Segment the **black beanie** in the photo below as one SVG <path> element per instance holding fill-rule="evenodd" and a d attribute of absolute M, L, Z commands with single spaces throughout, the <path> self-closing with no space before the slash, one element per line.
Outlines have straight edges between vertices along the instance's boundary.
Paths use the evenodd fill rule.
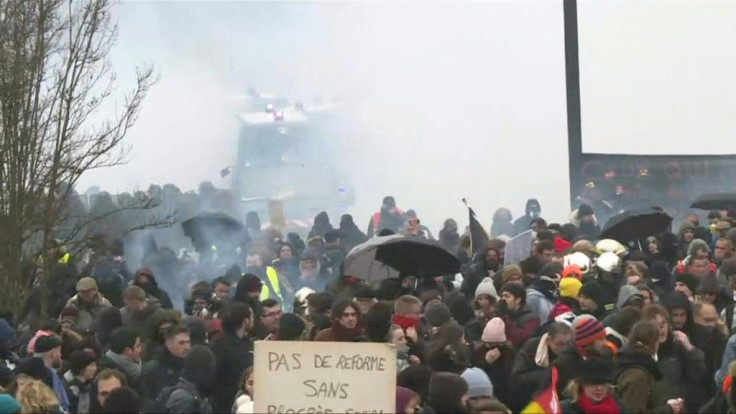
<path fill-rule="evenodd" d="M 397 386 L 404 387 L 410 389 L 421 396 L 422 400 L 426 401 L 428 397 L 429 384 L 432 373 L 431 369 L 426 364 L 418 364 L 416 365 L 411 365 L 399 373 L 397 377 Z"/>
<path fill-rule="evenodd" d="M 424 318 L 431 327 L 438 327 L 450 321 L 451 317 L 451 312 L 448 306 L 444 303 L 440 302 L 435 303 L 431 304 L 425 309 L 424 314 Z"/>
<path fill-rule="evenodd" d="M 446 372 L 439 372 L 432 375 L 429 385 L 429 395 L 428 402 L 430 406 L 434 408 L 439 407 L 446 407 L 459 406 L 463 397 L 468 391 L 468 384 L 460 375 Z"/>
<path fill-rule="evenodd" d="M 299 340 L 302 336 L 306 328 L 305 322 L 298 316 L 292 313 L 287 313 L 282 315 L 279 321 L 278 332 L 278 340 L 289 341 Z"/>
<path fill-rule="evenodd" d="M 209 388 L 214 379 L 216 361 L 213 353 L 206 345 L 196 345 L 187 355 L 184 360 L 181 377 L 197 386 L 200 390 Z"/>
<path fill-rule="evenodd" d="M 675 278 L 675 283 L 679 282 L 685 284 L 690 290 L 694 294 L 697 292 L 698 282 L 697 278 L 693 275 L 689 273 L 683 273 L 681 274 L 677 274 Z"/>
<path fill-rule="evenodd" d="M 193 345 L 205 344 L 207 341 L 207 327 L 204 321 L 200 318 L 193 316 L 187 316 L 182 319 L 182 325 L 188 329 L 190 333 L 190 337 Z"/>
<path fill-rule="evenodd" d="M 613 381 L 613 365 L 604 359 L 596 358 L 582 361 L 581 373 L 579 378 L 579 382 L 584 385 L 588 385 L 611 384 Z"/>
<path fill-rule="evenodd" d="M 579 219 L 586 216 L 590 216 L 594 214 L 594 210 L 593 209 L 590 205 L 586 204 L 581 204 L 578 209 L 577 218 Z"/>
<path fill-rule="evenodd" d="M 62 344 L 60 339 L 55 335 L 49 335 L 47 336 L 39 336 L 35 344 L 35 353 L 38 354 L 48 352 L 56 348 L 61 347 Z"/>
<path fill-rule="evenodd" d="M 579 296 L 584 296 L 589 299 L 590 299 L 597 304 L 600 304 L 601 298 L 601 291 L 599 286 L 597 282 L 591 280 L 591 282 L 584 283 L 579 292 Z"/>

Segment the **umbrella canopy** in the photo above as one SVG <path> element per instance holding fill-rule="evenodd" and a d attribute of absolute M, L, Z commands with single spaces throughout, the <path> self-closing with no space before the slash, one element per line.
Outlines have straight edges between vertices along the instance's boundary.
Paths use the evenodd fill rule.
<path fill-rule="evenodd" d="M 689 207 L 706 210 L 725 210 L 736 209 L 736 193 L 708 193 L 700 196 Z"/>
<path fill-rule="evenodd" d="M 400 274 L 413 275 L 420 277 L 427 277 L 458 273 L 460 266 L 460 261 L 438 244 L 418 237 L 406 237 L 399 235 L 381 237 L 376 237 L 352 249 L 344 261 L 344 274 L 360 278 L 367 281 L 372 281 L 398 277 Z"/>
<path fill-rule="evenodd" d="M 213 244 L 218 241 L 230 241 L 242 239 L 244 233 L 245 227 L 239 220 L 225 214 L 219 213 L 204 213 L 182 222 L 182 227 L 185 235 L 191 239 L 195 247 L 206 244 Z"/>
<path fill-rule="evenodd" d="M 609 219 L 601 233 L 600 239 L 613 239 L 622 243 L 626 243 L 633 240 L 639 240 L 659 233 L 667 230 L 673 218 L 666 213 L 649 208 L 649 209 L 630 210 L 617 214 Z"/>

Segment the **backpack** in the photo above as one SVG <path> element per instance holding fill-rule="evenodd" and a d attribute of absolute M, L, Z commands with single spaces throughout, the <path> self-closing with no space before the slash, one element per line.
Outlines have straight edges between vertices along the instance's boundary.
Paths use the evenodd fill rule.
<path fill-rule="evenodd" d="M 153 413 L 168 413 L 167 404 L 174 392 L 178 389 L 180 389 L 189 394 L 192 395 L 192 394 L 187 388 L 180 384 L 174 385 L 163 388 L 161 392 L 156 399 L 148 412 Z M 196 405 L 197 403 L 198 412 L 201 412 L 201 402 L 199 396 L 193 395 Z"/>

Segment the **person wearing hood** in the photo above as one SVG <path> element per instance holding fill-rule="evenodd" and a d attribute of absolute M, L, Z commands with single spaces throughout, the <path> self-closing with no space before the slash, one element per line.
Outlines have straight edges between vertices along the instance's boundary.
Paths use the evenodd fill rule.
<path fill-rule="evenodd" d="M 695 238 L 696 227 L 688 221 L 682 222 L 682 224 L 678 233 L 678 260 L 683 260 L 688 254 L 688 249 L 691 243 Z"/>
<path fill-rule="evenodd" d="M 594 280 L 583 284 L 579 292 L 579 301 L 581 314 L 588 314 L 593 316 L 602 321 L 608 314 L 603 307 L 601 297 L 601 287 L 598 281 Z"/>
<path fill-rule="evenodd" d="M 622 349 L 614 362 L 614 381 L 617 396 L 622 401 L 625 408 L 631 413 L 670 413 L 679 414 L 685 412 L 684 402 L 681 398 L 668 400 L 663 375 L 658 366 L 655 358 L 659 348 L 659 327 L 651 321 L 639 321 L 632 329 L 628 344 Z"/>
<path fill-rule="evenodd" d="M 277 258 L 273 260 L 271 265 L 277 271 L 279 275 L 285 278 L 292 283 L 298 279 L 299 275 L 299 256 L 296 255 L 294 247 L 288 242 L 283 242 L 280 246 L 278 250 Z"/>
<path fill-rule="evenodd" d="M 314 341 L 321 342 L 358 342 L 363 340 L 363 330 L 359 323 L 361 317 L 360 310 L 356 304 L 348 300 L 339 301 L 333 306 L 331 315 L 332 321 L 331 327 L 319 332 L 314 339 Z"/>
<path fill-rule="evenodd" d="M 701 299 L 704 303 L 708 303 L 714 306 L 717 310 L 719 314 L 725 310 L 730 305 L 734 303 L 734 299 L 720 283 L 717 276 L 713 275 L 709 275 L 701 281 L 697 290 L 697 294 L 701 295 Z"/>
<path fill-rule="evenodd" d="M 659 332 L 656 365 L 662 373 L 665 386 L 665 395 L 666 399 L 684 398 L 686 412 L 696 412 L 711 397 L 706 392 L 706 374 L 708 373 L 703 352 L 692 344 L 689 338 L 683 332 L 672 330 L 669 321 L 669 315 L 666 309 L 658 305 L 651 305 L 643 311 L 642 320 L 651 322 L 658 326 Z"/>
<path fill-rule="evenodd" d="M 297 290 L 306 287 L 318 292 L 324 291 L 330 281 L 330 276 L 327 270 L 322 268 L 321 257 L 322 255 L 318 248 L 308 247 L 302 254 L 299 266 L 300 274 L 299 278 L 294 285 Z"/>
<path fill-rule="evenodd" d="M 122 323 L 124 327 L 131 327 L 135 329 L 140 333 L 145 334 L 149 325 L 149 320 L 155 316 L 160 317 L 165 313 L 157 299 L 152 297 L 147 297 L 145 291 L 141 288 L 137 286 L 130 286 L 125 290 L 123 295 L 124 301 L 124 306 L 121 310 Z M 145 340 L 150 339 L 146 337 Z"/>
<path fill-rule="evenodd" d="M 144 407 L 148 406 L 152 408 L 156 398 L 165 387 L 174 386 L 178 382 L 183 366 L 184 359 L 191 349 L 191 338 L 188 330 L 182 326 L 178 325 L 173 325 L 167 329 L 164 335 L 165 343 L 165 347 L 148 361 L 144 366 L 138 386 L 139 392 L 144 401 Z"/>
<path fill-rule="evenodd" d="M 141 287 L 149 298 L 156 298 L 163 309 L 173 309 L 173 305 L 167 292 L 163 290 L 159 287 L 152 270 L 143 266 L 136 273 L 133 285 L 136 286 Z"/>
<path fill-rule="evenodd" d="M 675 286 L 674 291 L 679 292 L 686 296 L 689 301 L 692 302 L 695 300 L 695 293 L 697 292 L 698 284 L 699 284 L 697 278 L 693 275 L 689 273 L 683 273 L 681 274 L 677 274 L 675 278 Z"/>
<path fill-rule="evenodd" d="M 534 338 L 525 343 L 519 350 L 516 356 L 510 379 L 511 387 L 514 391 L 513 396 L 509 402 L 513 411 L 517 412 L 524 408 L 534 396 L 548 385 L 548 380 L 551 376 L 551 366 L 557 358 L 567 347 L 573 343 L 573 332 L 570 325 L 560 322 L 555 322 L 549 328 L 548 332 L 540 337 Z"/>
<path fill-rule="evenodd" d="M 694 239 L 690 244 L 688 248 L 688 254 L 683 260 L 679 261 L 673 270 L 673 274 L 691 273 L 702 279 L 708 274 L 715 274 L 717 271 L 717 266 L 709 261 L 712 253 L 711 249 L 706 242 L 700 239 Z"/>
<path fill-rule="evenodd" d="M 500 313 L 505 324 L 507 338 L 511 343 L 514 348 L 521 348 L 525 342 L 527 342 L 540 325 L 539 319 L 526 304 L 526 291 L 523 286 L 512 283 L 508 283 L 502 287 L 500 305 L 501 311 Z"/>
<path fill-rule="evenodd" d="M 249 211 L 246 215 L 245 223 L 245 227 L 249 237 L 251 241 L 255 241 L 261 238 L 262 234 L 262 227 L 260 218 L 257 212 L 253 211 Z"/>
<path fill-rule="evenodd" d="M 75 308 L 78 312 L 77 320 L 74 329 L 81 332 L 93 329 L 95 321 L 105 308 L 112 307 L 112 304 L 99 292 L 96 280 L 89 277 L 84 277 L 78 281 L 76 286 L 77 294 L 69 299 L 66 304 L 65 308 Z"/>
<path fill-rule="evenodd" d="M 501 236 L 513 237 L 516 233 L 514 226 L 512 223 L 513 218 L 510 210 L 506 208 L 500 208 L 495 211 L 490 229 L 492 238 L 497 238 Z"/>
<path fill-rule="evenodd" d="M 393 196 L 387 196 L 383 199 L 381 208 L 378 212 L 374 213 L 369 223 L 367 231 L 367 236 L 371 238 L 377 235 L 383 230 L 387 229 L 393 231 L 394 234 L 398 234 L 403 227 L 406 219 L 403 211 L 397 208 L 395 200 Z"/>
<path fill-rule="evenodd" d="M 407 210 L 406 215 L 407 220 L 405 225 L 400 233 L 407 237 L 419 237 L 425 239 L 431 240 L 435 240 L 431 232 L 427 226 L 421 224 L 421 220 L 419 219 L 417 213 L 413 209 Z"/>
<path fill-rule="evenodd" d="M 661 302 L 664 307 L 668 310 L 672 328 L 682 332 L 689 336 L 692 334 L 694 327 L 694 320 L 692 312 L 692 304 L 686 295 L 679 291 L 675 291 L 666 296 Z"/>
<path fill-rule="evenodd" d="M 666 262 L 660 261 L 652 263 L 649 269 L 649 275 L 648 279 L 658 298 L 662 298 L 663 297 L 674 289 L 674 276 L 670 270 Z"/>
<path fill-rule="evenodd" d="M 444 221 L 442 230 L 440 230 L 439 235 L 439 242 L 441 246 L 454 255 L 457 253 L 460 247 L 460 236 L 458 232 L 458 227 L 457 222 L 453 219 L 449 218 Z"/>
<path fill-rule="evenodd" d="M 523 233 L 529 230 L 531 227 L 532 220 L 541 216 L 541 205 L 537 199 L 528 199 L 526 203 L 525 211 L 525 215 L 521 216 L 513 223 L 514 231 L 513 236 Z"/>
<path fill-rule="evenodd" d="M 316 215 L 315 217 L 313 226 L 310 231 L 308 235 L 308 239 L 315 237 L 325 238 L 324 237 L 326 233 L 333 230 L 333 226 L 330 222 L 327 212 L 323 211 Z"/>
<path fill-rule="evenodd" d="M 593 209 L 589 204 L 581 204 L 573 213 L 571 217 L 572 218 L 572 222 L 577 228 L 577 232 L 578 236 L 583 236 L 589 240 L 595 240 L 599 239 L 600 233 L 601 231 Z"/>
<path fill-rule="evenodd" d="M 536 315 L 540 322 L 542 321 L 546 322 L 549 318 L 550 312 L 557 301 L 558 293 L 558 284 L 560 280 L 563 269 L 562 265 L 548 264 L 541 269 L 538 279 L 534 281 L 531 287 L 527 289 L 526 302 L 530 310 Z"/>
<path fill-rule="evenodd" d="M 355 246 L 366 242 L 368 238 L 365 233 L 362 232 L 354 222 L 351 214 L 345 214 L 341 216 L 339 229 L 341 236 L 346 251 L 350 251 Z"/>
<path fill-rule="evenodd" d="M 604 321 L 607 342 L 616 355 L 624 346 L 628 344 L 628 337 L 634 324 L 641 319 L 641 309 L 637 307 L 629 306 L 623 308 L 613 316 Z"/>
<path fill-rule="evenodd" d="M 493 278 L 494 274 L 499 270 L 502 262 L 499 248 L 492 246 L 490 244 L 480 249 L 476 255 L 475 262 L 462 273 L 463 281 L 460 290 L 467 297 L 473 297 L 477 287 L 484 278 L 489 277 Z"/>
<path fill-rule="evenodd" d="M 214 383 L 216 368 L 215 354 L 205 346 L 200 345 L 194 347 L 184 359 L 181 376 L 177 384 L 173 387 L 161 392 L 169 394 L 162 398 L 166 400 L 165 407 L 167 413 L 186 413 L 209 414 L 214 412 L 213 407 L 206 396 Z"/>
<path fill-rule="evenodd" d="M 712 395 L 716 392 L 717 388 L 714 381 L 714 375 L 722 363 L 726 347 L 727 339 L 727 331 L 714 306 L 706 303 L 697 303 L 693 305 L 694 320 L 696 331 L 692 339 L 693 345 L 702 351 L 705 356 L 705 361 L 708 373 L 706 377 L 706 394 Z"/>

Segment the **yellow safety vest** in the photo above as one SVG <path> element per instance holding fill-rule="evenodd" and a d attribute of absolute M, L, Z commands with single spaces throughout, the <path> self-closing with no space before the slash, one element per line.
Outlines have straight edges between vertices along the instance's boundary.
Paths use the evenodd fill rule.
<path fill-rule="evenodd" d="M 58 263 L 64 264 L 68 264 L 70 260 L 70 255 L 69 253 L 65 253 L 59 260 Z"/>
<path fill-rule="evenodd" d="M 274 293 L 283 304 L 283 299 L 277 271 L 272 267 L 268 266 L 267 269 L 267 276 L 274 290 L 273 295 Z M 263 284 L 260 296 L 260 300 L 262 301 L 271 297 L 272 296 L 268 284 L 264 283 Z"/>

